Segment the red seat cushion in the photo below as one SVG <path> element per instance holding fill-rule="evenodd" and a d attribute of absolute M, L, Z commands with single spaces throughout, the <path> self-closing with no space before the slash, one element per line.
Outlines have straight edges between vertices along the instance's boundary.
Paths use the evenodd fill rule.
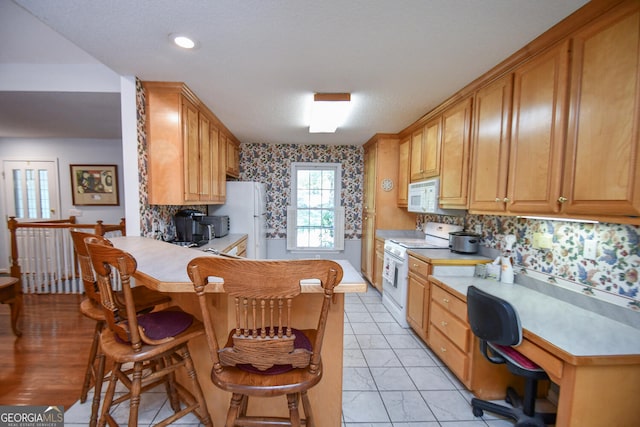
<path fill-rule="evenodd" d="M 190 314 L 177 310 L 162 310 L 164 311 L 153 312 L 137 316 L 138 326 L 142 327 L 146 336 L 153 340 L 161 340 L 170 337 L 176 336 L 190 327 L 193 322 L 193 318 Z M 123 342 L 120 338 L 116 337 L 118 341 Z"/>
<path fill-rule="evenodd" d="M 491 342 L 490 346 L 500 353 L 504 357 L 510 360 L 514 364 L 524 369 L 532 371 L 544 371 L 539 366 L 522 354 L 512 347 L 508 346 L 504 346 L 492 343 Z"/>

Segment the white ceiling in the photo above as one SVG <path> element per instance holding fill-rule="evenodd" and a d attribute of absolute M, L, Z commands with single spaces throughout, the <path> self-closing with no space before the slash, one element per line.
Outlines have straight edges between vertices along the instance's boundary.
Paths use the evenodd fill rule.
<path fill-rule="evenodd" d="M 119 75 L 136 76 L 143 80 L 184 81 L 242 142 L 329 144 L 362 144 L 377 132 L 394 133 L 402 130 L 448 97 L 584 4 L 585 0 L 231 0 L 202 1 L 166 0 L 14 0 L 43 22 L 37 20 L 9 0 L 0 0 L 0 67 L 10 64 L 81 64 L 102 63 Z M 119 109 L 109 117 L 114 101 L 114 94 L 68 93 L 30 93 L 0 91 L 0 136 L 17 135 L 21 124 L 38 128 L 37 121 L 53 123 L 73 137 L 74 123 L 83 122 L 79 133 L 86 137 L 94 125 L 96 137 L 105 137 L 108 125 L 119 127 Z M 347 123 L 334 134 L 309 134 L 305 123 L 308 103 L 314 92 L 351 92 L 354 106 Z M 200 42 L 199 49 L 183 52 L 169 43 L 168 34 L 177 32 L 189 33 Z M 25 122 L 20 113 L 31 113 L 33 105 L 37 106 L 37 120 L 30 114 Z M 103 99 L 108 107 L 97 106 L 97 99 Z M 70 113 L 61 119 L 60 106 Z M 16 106 L 13 116 L 7 116 L 11 106 Z M 94 110 L 96 119 L 89 117 Z"/>

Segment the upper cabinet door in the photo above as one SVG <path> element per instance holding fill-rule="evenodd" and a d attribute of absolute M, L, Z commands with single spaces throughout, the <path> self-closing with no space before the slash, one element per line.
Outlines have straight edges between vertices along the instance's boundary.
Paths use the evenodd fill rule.
<path fill-rule="evenodd" d="M 185 156 L 184 173 L 184 201 L 200 201 L 200 149 L 199 116 L 198 109 L 189 100 L 182 98 L 183 127 L 183 139 Z"/>
<path fill-rule="evenodd" d="M 410 138 L 410 178 L 411 182 L 418 181 L 423 179 L 423 148 L 424 130 L 422 127 L 421 129 L 414 131 Z"/>
<path fill-rule="evenodd" d="M 408 207 L 408 189 L 410 169 L 410 147 L 411 141 L 410 137 L 407 137 L 400 141 L 398 146 L 399 154 L 398 187 L 397 205 L 401 207 Z"/>
<path fill-rule="evenodd" d="M 441 148 L 441 126 L 442 120 L 440 116 L 431 120 L 425 125 L 424 129 L 423 146 L 422 150 L 423 178 L 426 178 L 438 176 L 440 172 L 440 166 L 441 156 L 440 152 Z"/>
<path fill-rule="evenodd" d="M 640 158 L 639 154 L 640 92 L 640 5 L 637 1 L 627 3 L 600 18 L 573 37 L 572 78 L 570 112 L 565 168 L 564 212 L 573 214 L 640 215 Z"/>
<path fill-rule="evenodd" d="M 566 117 L 569 45 L 566 41 L 526 62 L 514 71 L 514 93 L 507 201 L 507 208 L 510 212 L 521 213 L 559 213 L 558 197 L 560 197 Z"/>
<path fill-rule="evenodd" d="M 456 208 L 463 209 L 467 207 L 468 197 L 468 168 L 470 144 L 471 113 L 472 99 L 469 97 L 449 108 L 442 114 L 442 134 L 441 157 L 440 192 L 439 204 L 442 208 Z"/>
<path fill-rule="evenodd" d="M 472 148 L 470 198 L 470 209 L 505 212 L 506 206 L 506 198 L 510 137 L 511 110 L 513 86 L 513 75 L 510 74 L 481 89 L 475 94 L 472 140 Z"/>
<path fill-rule="evenodd" d="M 442 116 L 438 115 L 425 124 L 425 126 L 413 132 L 411 139 L 411 147 L 410 152 L 411 160 L 410 165 L 411 177 L 411 182 L 420 181 L 432 177 L 438 176 L 440 171 L 441 130 Z"/>
<path fill-rule="evenodd" d="M 375 200 L 376 186 L 377 151 L 377 146 L 372 146 L 365 149 L 364 158 L 364 181 L 363 204 L 363 209 L 365 213 L 369 212 L 374 214 L 376 206 Z"/>

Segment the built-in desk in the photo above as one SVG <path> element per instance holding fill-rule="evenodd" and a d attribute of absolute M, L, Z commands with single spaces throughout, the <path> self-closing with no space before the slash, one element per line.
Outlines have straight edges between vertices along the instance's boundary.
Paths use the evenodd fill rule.
<path fill-rule="evenodd" d="M 467 288 L 472 285 L 512 303 L 522 322 L 524 341 L 517 349 L 545 369 L 554 383 L 560 385 L 556 426 L 594 427 L 609 426 L 628 426 L 639 425 L 640 409 L 636 398 L 640 395 L 640 330 L 520 285 L 511 285 L 470 277 L 446 277 L 430 276 L 430 280 L 444 286 L 466 301 Z"/>
<path fill-rule="evenodd" d="M 201 318 L 199 304 L 186 270 L 187 263 L 198 256 L 214 256 L 196 248 L 186 248 L 143 237 L 117 237 L 110 239 L 116 247 L 130 253 L 136 258 L 138 270 L 134 276 L 137 285 L 142 284 L 152 289 L 171 294 L 174 303 L 195 316 Z M 366 282 L 348 261 L 337 261 L 343 268 L 343 280 L 335 289 L 335 295 L 329 313 L 322 354 L 323 366 L 323 377 L 319 384 L 308 392 L 315 411 L 314 415 L 318 426 L 337 427 L 341 426 L 342 396 L 342 366 L 344 311 L 344 293 L 355 292 L 366 292 Z M 211 361 L 204 337 L 188 343 L 214 424 L 223 427 L 231 395 L 215 387 L 210 381 Z M 214 321 L 221 348 L 235 319 L 231 303 L 222 286 L 209 286 L 207 299 L 215 308 L 216 317 Z M 286 399 L 281 397 L 266 399 L 251 398 L 249 413 L 254 412 L 266 415 L 284 415 L 288 413 Z M 309 282 L 302 285 L 302 294 L 298 297 L 304 300 L 303 304 L 296 304 L 296 307 L 319 307 L 322 302 L 320 283 Z M 316 328 L 317 317 L 308 316 L 308 310 L 293 312 L 295 325 L 300 328 Z"/>

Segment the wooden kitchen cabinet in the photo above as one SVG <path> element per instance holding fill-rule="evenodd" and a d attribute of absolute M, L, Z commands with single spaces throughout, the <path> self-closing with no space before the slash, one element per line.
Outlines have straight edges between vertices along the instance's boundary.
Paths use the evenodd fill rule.
<path fill-rule="evenodd" d="M 217 119 L 184 83 L 154 82 L 143 82 L 146 94 L 148 162 L 149 176 L 149 204 L 174 205 L 215 203 L 224 203 L 224 197 L 219 194 L 220 184 L 217 131 L 220 125 Z"/>
<path fill-rule="evenodd" d="M 468 202 L 468 183 L 471 128 L 472 98 L 468 97 L 445 110 L 442 115 L 442 135 L 440 169 L 440 194 L 439 199 L 440 207 L 452 209 L 466 209 Z"/>
<path fill-rule="evenodd" d="M 226 138 L 226 173 L 227 175 L 235 178 L 239 178 L 240 171 L 239 162 L 239 144 L 238 144 L 230 138 Z"/>
<path fill-rule="evenodd" d="M 411 136 L 410 160 L 410 178 L 411 182 L 420 181 L 429 178 L 438 176 L 440 172 L 441 154 L 440 155 L 442 132 L 441 134 L 442 118 L 440 115 L 428 121 L 423 127 L 413 132 Z"/>
<path fill-rule="evenodd" d="M 431 280 L 429 283 L 430 289 L 428 345 L 435 355 L 439 357 L 462 383 L 479 398 L 492 400 L 503 398 L 507 385 L 522 387 L 523 382 L 519 379 L 514 379 L 505 366 L 492 364 L 485 359 L 480 350 L 478 340 L 473 334 L 468 323 L 466 299 L 446 287 L 439 282 Z"/>
<path fill-rule="evenodd" d="M 380 291 L 382 291 L 382 285 L 383 277 L 382 277 L 384 265 L 384 239 L 378 238 L 376 236 L 375 243 L 375 259 L 373 269 L 373 286 Z"/>
<path fill-rule="evenodd" d="M 247 245 L 248 237 L 245 236 L 239 241 L 235 243 L 230 247 L 223 250 L 224 253 L 234 253 L 235 251 L 235 255 L 241 257 L 246 257 Z"/>
<path fill-rule="evenodd" d="M 531 214 L 560 212 L 557 200 L 560 195 L 562 174 L 561 170 L 562 166 L 566 120 L 569 48 L 569 42 L 565 41 L 523 64 L 514 71 L 514 94 L 507 197 L 507 210 L 514 213 Z"/>
<path fill-rule="evenodd" d="M 474 106 L 472 140 L 472 150 L 469 205 L 469 209 L 503 212 L 507 209 L 505 201 L 507 188 L 508 160 L 510 141 L 511 109 L 513 85 L 513 74 L 508 75 L 491 84 L 477 91 L 474 98 Z"/>
<path fill-rule="evenodd" d="M 416 216 L 397 206 L 398 190 L 399 140 L 395 135 L 377 134 L 364 145 L 364 177 L 361 252 L 361 270 L 365 278 L 375 286 L 376 257 L 375 236 L 377 229 L 393 230 L 397 229 L 412 230 L 416 227 Z M 384 180 L 389 180 L 393 184 L 390 186 L 382 185 Z"/>
<path fill-rule="evenodd" d="M 625 3 L 604 15 L 577 33 L 572 38 L 572 58 L 569 123 L 565 155 L 563 188 L 560 197 L 561 208 L 564 213 L 583 215 L 640 215 L 640 3 L 634 1 Z"/>
<path fill-rule="evenodd" d="M 410 137 L 406 137 L 399 142 L 399 158 L 398 181 L 398 192 L 397 205 L 400 207 L 408 207 L 408 185 L 410 181 L 410 164 L 411 156 L 410 158 L 411 139 Z"/>
<path fill-rule="evenodd" d="M 471 339 L 471 333 L 467 318 L 466 303 L 444 289 L 434 285 L 432 291 L 430 307 L 431 315 L 429 323 L 430 343 L 433 350 L 462 382 L 468 384 L 470 367 L 469 367 Z"/>
<path fill-rule="evenodd" d="M 407 301 L 407 321 L 410 327 L 415 331 L 418 336 L 426 342 L 428 341 L 429 310 L 430 304 L 430 286 L 428 277 L 432 270 L 432 266 L 428 263 L 415 257 L 410 255 L 408 259 L 408 278 Z"/>

